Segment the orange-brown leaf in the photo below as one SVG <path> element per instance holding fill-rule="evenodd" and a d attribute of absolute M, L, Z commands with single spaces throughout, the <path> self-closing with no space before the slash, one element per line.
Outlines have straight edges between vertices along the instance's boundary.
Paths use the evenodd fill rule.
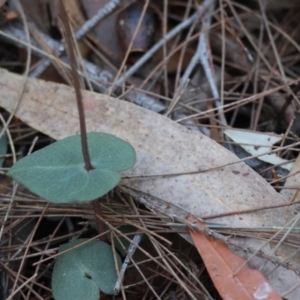
<path fill-rule="evenodd" d="M 220 294 L 224 299 L 265 300 L 276 300 L 282 299 L 258 270 L 250 269 L 247 264 L 236 274 L 234 273 L 246 262 L 243 258 L 231 252 L 231 251 L 224 242 L 211 238 L 200 232 L 196 232 L 190 229 L 190 233 L 196 247 L 203 260 L 205 265 L 216 288 Z M 200 227 L 204 227 L 204 225 L 193 217 L 189 217 L 189 221 L 197 222 Z"/>

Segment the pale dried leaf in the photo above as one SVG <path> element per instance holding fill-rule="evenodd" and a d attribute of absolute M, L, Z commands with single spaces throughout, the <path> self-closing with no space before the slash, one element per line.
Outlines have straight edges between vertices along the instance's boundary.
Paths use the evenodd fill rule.
<path fill-rule="evenodd" d="M 258 156 L 257 158 L 262 161 L 269 163 L 273 165 L 281 165 L 282 168 L 289 170 L 291 170 L 293 163 L 291 163 L 287 160 L 281 158 L 274 153 L 271 154 L 261 155 L 270 151 L 271 151 L 274 144 L 282 140 L 283 136 L 277 136 L 273 134 L 253 132 L 247 131 L 227 129 L 224 132 L 227 136 L 249 153 L 253 156 Z"/>

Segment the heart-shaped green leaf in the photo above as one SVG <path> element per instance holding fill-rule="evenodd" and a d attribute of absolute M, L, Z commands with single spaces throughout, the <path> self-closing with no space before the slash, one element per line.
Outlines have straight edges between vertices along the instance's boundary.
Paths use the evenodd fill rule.
<path fill-rule="evenodd" d="M 52 287 L 53 295 L 56 300 L 83 300 L 81 299 L 95 300 L 99 300 L 99 290 L 100 290 L 107 294 L 113 294 L 113 289 L 118 277 L 116 271 L 113 253 L 111 246 L 99 240 L 95 240 L 59 256 L 56 261 L 52 276 Z M 88 239 L 81 239 L 59 246 L 59 252 L 61 252 L 71 248 L 87 240 Z M 121 267 L 121 258 L 116 253 L 118 267 Z"/>
<path fill-rule="evenodd" d="M 51 202 L 58 203 L 67 203 L 77 201 L 91 201 L 105 194 L 117 185 L 120 179 L 120 175 L 117 171 L 122 171 L 130 168 L 134 165 L 136 158 L 135 150 L 132 146 L 123 140 L 108 134 L 102 133 L 88 133 L 88 144 L 93 170 L 87 171 L 84 166 L 81 144 L 79 135 L 68 137 L 52 144 L 20 160 L 9 170 L 8 175 L 37 195 Z"/>

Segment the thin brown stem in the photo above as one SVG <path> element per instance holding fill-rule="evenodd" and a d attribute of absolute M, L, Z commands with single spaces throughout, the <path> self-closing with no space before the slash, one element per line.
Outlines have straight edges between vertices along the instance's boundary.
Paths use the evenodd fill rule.
<path fill-rule="evenodd" d="M 64 26 L 65 32 L 65 38 L 69 55 L 72 75 L 73 78 L 79 116 L 80 130 L 82 150 L 85 167 L 87 171 L 94 169 L 91 163 L 90 157 L 88 149 L 87 136 L 85 117 L 84 113 L 84 109 L 78 73 L 78 68 L 76 56 L 74 48 L 75 49 L 72 38 L 72 32 L 69 21 L 68 16 L 63 5 L 62 0 L 59 0 L 60 6 L 61 20 Z"/>
<path fill-rule="evenodd" d="M 97 227 L 98 231 L 100 234 L 104 232 L 105 230 L 105 225 L 101 218 L 102 216 L 102 211 L 101 204 L 99 200 L 100 199 L 95 199 L 97 200 L 92 201 L 92 204 L 94 211 L 96 219 Z M 107 239 L 105 235 L 102 235 L 98 238 L 103 241 L 107 241 Z M 99 217 L 100 215 L 100 219 Z"/>
<path fill-rule="evenodd" d="M 90 156 L 88 150 L 87 135 L 85 117 L 79 77 L 78 74 L 78 68 L 76 56 L 74 48 L 75 49 L 72 38 L 72 32 L 68 18 L 68 16 L 63 5 L 62 0 L 60 0 L 60 5 L 61 19 L 64 26 L 65 32 L 65 38 L 67 46 L 69 57 L 76 96 L 79 116 L 81 139 L 82 152 L 86 170 L 89 171 L 95 168 L 91 164 Z M 94 210 L 97 226 L 100 233 L 104 232 L 105 228 L 104 224 L 98 216 L 102 217 L 101 203 L 97 199 L 91 202 Z M 105 236 L 99 238 L 104 241 L 107 240 Z"/>

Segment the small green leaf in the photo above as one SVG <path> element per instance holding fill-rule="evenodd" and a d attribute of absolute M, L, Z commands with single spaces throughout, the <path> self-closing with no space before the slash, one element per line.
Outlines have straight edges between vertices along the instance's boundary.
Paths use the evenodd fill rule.
<path fill-rule="evenodd" d="M 40 197 L 44 198 L 51 202 L 58 203 L 66 203 L 78 201 L 90 201 L 102 196 L 115 187 L 118 183 L 121 175 L 117 172 L 131 168 L 135 164 L 136 157 L 134 148 L 129 144 L 123 140 L 108 134 L 102 133 L 88 133 L 88 143 L 91 160 L 94 169 L 90 171 L 85 170 L 83 159 L 80 139 L 80 135 L 71 136 L 54 143 L 47 147 L 37 151 L 30 155 L 20 160 L 9 170 L 8 175 Z"/>
<path fill-rule="evenodd" d="M 59 256 L 56 261 L 52 275 L 52 287 L 53 295 L 56 300 L 80 300 L 84 299 L 89 300 L 98 300 L 99 298 L 100 290 L 107 294 L 113 294 L 113 289 L 118 277 L 115 267 L 112 248 L 107 244 L 99 240 L 95 240 Z M 79 239 L 65 244 L 64 244 L 59 247 L 59 253 L 80 244 L 89 239 Z M 121 258 L 116 254 L 118 267 L 121 267 Z"/>
<path fill-rule="evenodd" d="M 7 154 L 7 137 L 5 133 L 5 131 L 0 139 L 0 156 L 2 156 L 6 154 Z M 0 157 L 0 168 L 2 168 L 3 164 L 5 158 L 4 157 Z M 0 134 L 3 128 L 0 125 Z"/>

